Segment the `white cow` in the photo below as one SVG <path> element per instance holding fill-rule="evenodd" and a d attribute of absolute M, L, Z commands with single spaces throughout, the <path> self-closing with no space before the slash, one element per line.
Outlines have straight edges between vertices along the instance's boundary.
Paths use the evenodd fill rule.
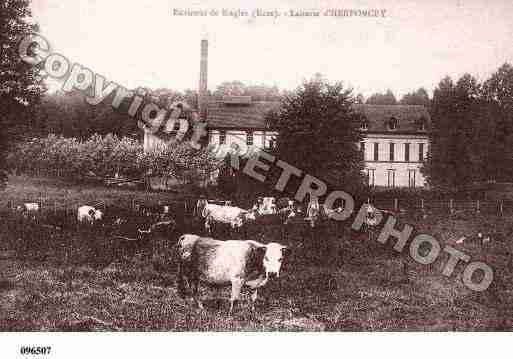
<path fill-rule="evenodd" d="M 260 215 L 264 215 L 275 214 L 277 213 L 277 208 L 276 201 L 275 197 L 258 197 L 256 204 L 254 205 L 252 209 Z"/>
<path fill-rule="evenodd" d="M 103 217 L 103 212 L 91 206 L 85 205 L 78 207 L 77 219 L 79 223 L 93 223 L 102 219 Z"/>
<path fill-rule="evenodd" d="M 205 220 L 205 229 L 211 234 L 211 222 L 219 222 L 223 223 L 230 224 L 232 228 L 237 228 L 242 226 L 246 221 L 251 220 L 255 220 L 256 218 L 254 213 L 237 207 L 231 206 L 222 206 L 214 204 L 207 203 L 202 211 L 202 215 Z"/>
<path fill-rule="evenodd" d="M 40 207 L 38 203 L 24 203 L 23 206 L 18 206 L 17 209 L 23 211 L 31 212 L 35 212 L 39 211 Z"/>

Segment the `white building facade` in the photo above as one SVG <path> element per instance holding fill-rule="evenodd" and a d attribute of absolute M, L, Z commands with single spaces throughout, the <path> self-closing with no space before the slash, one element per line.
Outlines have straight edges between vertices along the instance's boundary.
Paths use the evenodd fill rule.
<path fill-rule="evenodd" d="M 427 136 L 415 135 L 391 135 L 367 134 L 361 143 L 365 164 L 365 173 L 368 179 L 369 186 L 392 187 L 407 187 L 411 188 L 422 187 L 426 186 L 426 181 L 420 170 L 425 159 L 429 143 Z"/>
<path fill-rule="evenodd" d="M 359 115 L 361 122 L 361 131 L 363 139 L 360 145 L 363 155 L 365 166 L 365 172 L 370 187 L 385 187 L 389 188 L 402 187 L 415 188 L 427 186 L 425 178 L 421 172 L 421 167 L 426 159 L 429 148 L 429 131 L 431 124 L 429 113 L 424 106 L 414 105 L 355 105 L 355 110 Z"/>

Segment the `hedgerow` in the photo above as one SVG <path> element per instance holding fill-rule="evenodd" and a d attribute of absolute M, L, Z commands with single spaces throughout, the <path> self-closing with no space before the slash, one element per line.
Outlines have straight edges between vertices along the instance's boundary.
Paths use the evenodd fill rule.
<path fill-rule="evenodd" d="M 220 164 L 213 154 L 204 149 L 198 150 L 191 148 L 187 143 L 179 143 L 157 148 L 148 152 L 143 152 L 143 146 L 137 140 L 125 137 L 119 138 L 114 135 L 101 136 L 96 134 L 85 140 L 80 140 L 51 134 L 43 138 L 34 138 L 18 144 L 14 148 L 8 156 L 9 168 L 19 174 L 23 174 L 63 178 L 71 180 L 78 180 L 87 176 L 108 177 L 120 176 L 131 178 L 142 178 L 148 176 L 174 177 L 186 183 L 206 179 L 214 171 L 219 168 Z"/>

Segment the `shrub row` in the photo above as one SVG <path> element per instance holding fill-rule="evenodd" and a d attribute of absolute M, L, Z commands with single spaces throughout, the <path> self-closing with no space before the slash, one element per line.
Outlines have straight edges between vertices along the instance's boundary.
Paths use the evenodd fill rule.
<path fill-rule="evenodd" d="M 132 178 L 141 178 L 145 176 L 161 176 L 174 177 L 187 183 L 196 180 L 204 180 L 214 171 L 219 168 L 219 161 L 205 149 L 199 150 L 192 149 L 188 144 L 175 144 L 159 148 L 149 152 L 143 152 L 143 146 L 136 140 L 124 137 L 120 138 L 110 134 L 105 136 L 95 135 L 86 140 L 79 140 L 75 138 L 66 138 L 62 136 L 50 135 L 44 138 L 36 138 L 17 144 L 8 157 L 9 168 L 19 174 L 25 174 L 43 176 L 56 176 L 73 180 L 81 179 L 85 176 L 93 174 L 100 177 L 112 177 L 116 175 Z"/>

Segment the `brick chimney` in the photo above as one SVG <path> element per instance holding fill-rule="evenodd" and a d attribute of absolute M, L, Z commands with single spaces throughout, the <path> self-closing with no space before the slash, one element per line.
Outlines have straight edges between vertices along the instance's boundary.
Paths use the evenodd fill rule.
<path fill-rule="evenodd" d="M 208 96 L 207 91 L 208 65 L 208 39 L 202 39 L 201 42 L 200 68 L 199 92 L 198 93 L 198 108 L 201 120 L 206 120 Z"/>

